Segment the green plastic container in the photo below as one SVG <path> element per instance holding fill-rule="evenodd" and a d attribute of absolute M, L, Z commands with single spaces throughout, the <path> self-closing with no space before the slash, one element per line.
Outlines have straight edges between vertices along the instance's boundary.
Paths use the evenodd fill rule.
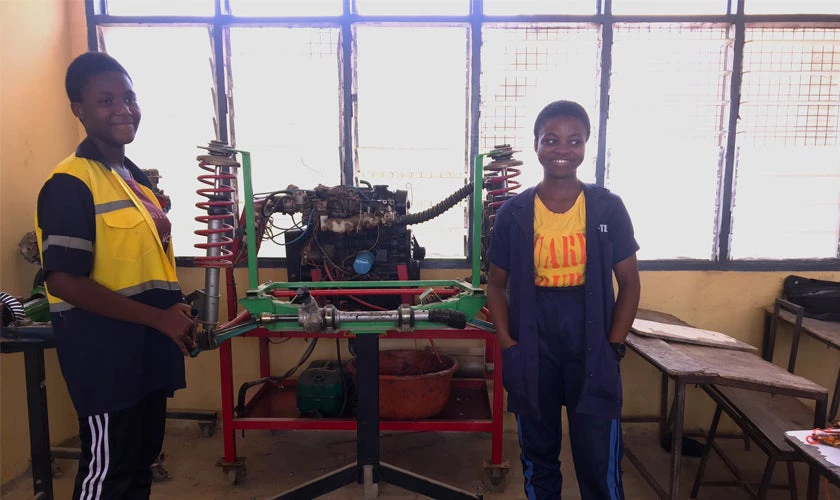
<path fill-rule="evenodd" d="M 296 399 L 298 411 L 304 416 L 323 417 L 336 417 L 340 415 L 345 400 L 344 395 L 344 385 L 342 379 L 342 374 L 337 360 L 316 360 L 311 362 L 307 369 L 299 376 L 296 386 Z"/>

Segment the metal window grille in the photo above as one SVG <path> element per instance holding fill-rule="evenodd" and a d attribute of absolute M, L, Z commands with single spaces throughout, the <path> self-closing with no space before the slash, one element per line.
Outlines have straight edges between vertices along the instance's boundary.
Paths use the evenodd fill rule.
<path fill-rule="evenodd" d="M 748 28 L 746 37 L 741 110 L 742 123 L 739 127 L 743 143 L 758 145 L 834 146 L 838 144 L 838 131 L 840 127 L 840 31 L 815 28 Z"/>
<path fill-rule="evenodd" d="M 487 151 L 500 144 L 509 144 L 521 151 L 521 159 L 526 162 L 522 184 L 535 183 L 542 175 L 533 151 L 533 125 L 536 115 L 545 104 L 560 99 L 576 100 L 588 110 L 593 127 L 593 135 L 588 142 L 588 164 L 583 168 L 580 175 L 594 179 L 594 163 L 597 141 L 597 102 L 600 73 L 599 66 L 600 27 L 592 25 L 508 25 L 488 25 L 483 28 L 482 65 L 482 96 L 479 144 L 480 150 Z"/>

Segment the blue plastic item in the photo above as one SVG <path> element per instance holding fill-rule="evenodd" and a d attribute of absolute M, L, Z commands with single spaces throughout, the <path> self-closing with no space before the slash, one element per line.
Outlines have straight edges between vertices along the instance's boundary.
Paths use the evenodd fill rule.
<path fill-rule="evenodd" d="M 361 275 L 367 274 L 371 269 L 373 265 L 375 257 L 371 252 L 367 251 L 363 251 L 358 254 L 355 259 L 353 264 L 353 268 L 355 272 Z"/>

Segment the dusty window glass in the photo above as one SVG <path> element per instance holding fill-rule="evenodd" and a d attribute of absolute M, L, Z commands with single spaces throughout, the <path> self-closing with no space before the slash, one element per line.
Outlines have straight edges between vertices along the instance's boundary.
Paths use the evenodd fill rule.
<path fill-rule="evenodd" d="M 732 42 L 730 32 L 726 27 L 659 24 L 645 25 L 619 25 L 616 30 L 613 57 L 610 115 L 608 125 L 606 186 L 622 197 L 630 213 L 641 249 L 639 259 L 671 259 L 688 258 L 712 260 L 714 256 L 720 183 L 727 133 L 729 80 Z"/>
<path fill-rule="evenodd" d="M 748 28 L 746 39 L 734 192 L 731 256 L 736 259 L 763 258 L 837 258 L 840 238 L 840 73 L 840 30 L 808 28 Z"/>

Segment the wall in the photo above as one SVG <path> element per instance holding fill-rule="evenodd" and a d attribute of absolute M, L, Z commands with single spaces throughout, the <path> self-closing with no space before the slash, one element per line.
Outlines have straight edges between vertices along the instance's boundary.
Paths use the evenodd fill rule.
<path fill-rule="evenodd" d="M 74 54 L 85 50 L 84 9 L 82 0 L 2 0 L 0 6 L 0 165 L 0 290 L 18 296 L 28 296 L 37 268 L 18 255 L 17 245 L 23 235 L 33 229 L 33 210 L 38 190 L 51 169 L 72 151 L 80 137 L 63 88 L 64 71 Z M 1 388 L 0 397 L 0 480 L 5 482 L 29 467 L 29 439 L 23 379 L 23 354 L 5 354 L 0 357 Z M 55 352 L 45 354 L 52 442 L 59 442 L 78 433 L 75 414 L 59 371 Z"/>
<path fill-rule="evenodd" d="M 83 0 L 0 0 L 0 135 L 0 290 L 19 295 L 27 295 L 36 269 L 17 254 L 17 243 L 23 234 L 31 229 L 37 190 L 52 167 L 72 150 L 80 139 L 80 131 L 67 106 L 62 85 L 65 68 L 75 55 L 86 50 Z M 670 313 L 695 326 L 720 331 L 756 346 L 760 345 L 764 314 L 762 309 L 780 293 L 782 280 L 790 272 L 662 272 L 642 272 L 642 307 Z M 22 355 L 0 356 L 0 483 L 26 470 L 29 463 Z M 188 388 L 177 393 L 170 408 L 220 409 L 218 351 L 210 351 L 187 361 Z M 659 373 L 631 352 L 624 362 L 625 414 L 655 414 L 658 399 L 649 396 L 659 388 Z M 57 443 L 77 433 L 77 420 L 59 372 L 54 352 L 46 353 L 51 433 L 52 443 Z M 802 338 L 799 373 L 827 387 L 832 387 L 840 355 L 807 337 Z M 257 343 L 256 339 L 234 339 L 234 387 L 258 377 Z M 707 397 L 697 389 L 689 390 L 685 425 L 689 427 L 708 427 L 713 409 Z M 271 354 L 275 375 L 284 372 L 298 360 L 306 345 L 298 338 L 272 347 Z M 202 269 L 180 269 L 179 276 L 186 293 L 204 285 Z M 469 274 L 468 270 L 424 270 L 422 279 L 460 278 Z M 325 342 L 317 348 L 311 359 L 334 358 L 334 345 Z M 260 272 L 260 282 L 285 279 L 284 270 L 266 269 Z M 811 277 L 840 281 L 839 272 L 799 273 Z M 236 276 L 240 295 L 247 284 L 247 271 L 237 269 Z M 782 334 L 778 344 L 777 361 L 785 356 L 789 343 Z"/>

